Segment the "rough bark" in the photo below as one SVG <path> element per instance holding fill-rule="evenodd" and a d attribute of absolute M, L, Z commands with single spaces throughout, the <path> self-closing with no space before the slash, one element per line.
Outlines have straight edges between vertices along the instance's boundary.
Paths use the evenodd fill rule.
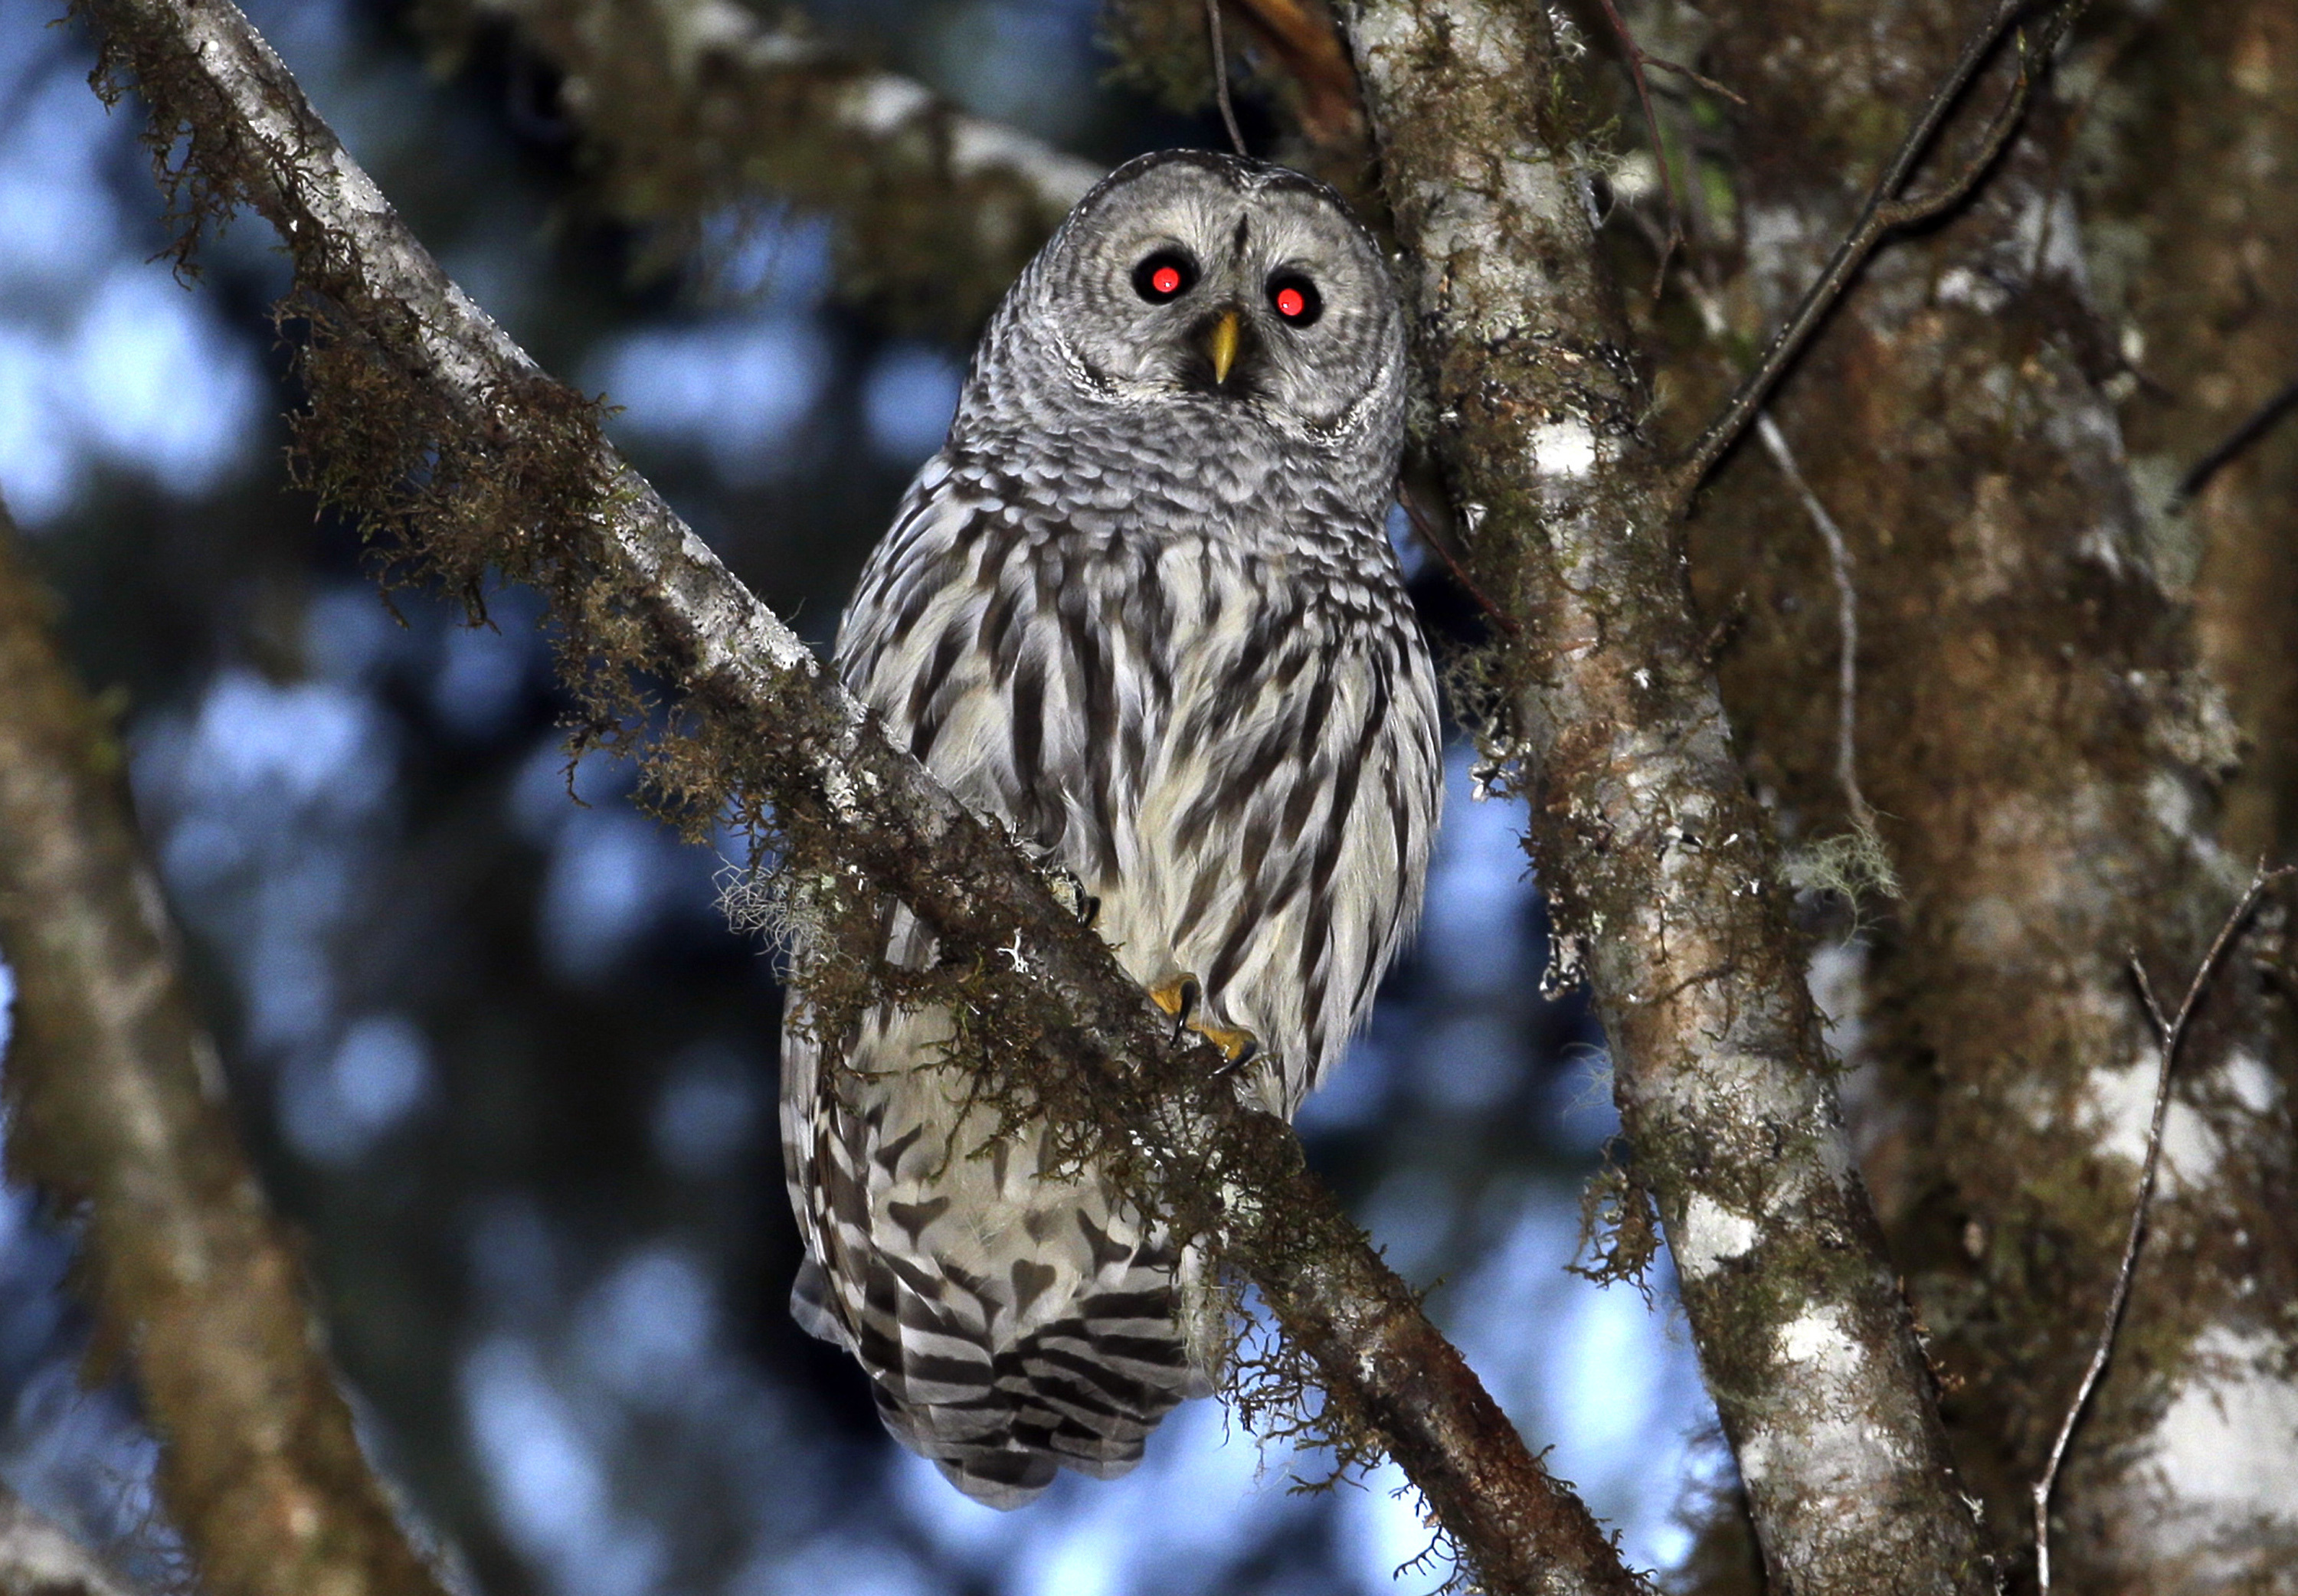
<path fill-rule="evenodd" d="M 93 1304 L 109 1341 L 127 1350 L 149 1415 L 161 1436 L 161 1493 L 215 1596 L 440 1596 L 441 1587 L 403 1536 L 388 1498 L 364 1460 L 289 1242 L 259 1190 L 229 1124 L 212 1046 L 196 1022 L 178 972 L 160 891 L 141 854 L 121 790 L 122 752 L 45 640 L 47 601 L 16 550 L 12 527 L 0 530 L 0 945 L 18 980 L 16 1026 L 6 1066 L 11 1169 L 84 1209 Z"/>
<path fill-rule="evenodd" d="M 429 487 L 356 503 L 413 536 L 466 541 L 453 569 L 483 559 L 544 582 L 561 625 L 588 650 L 583 680 L 640 671 L 671 687 L 684 717 L 679 779 L 707 817 L 743 792 L 769 798 L 795 871 L 842 891 L 895 894 L 937 930 L 949 967 L 971 971 L 965 998 L 1027 1100 L 1060 1126 L 1096 1126 L 1104 1169 L 1132 1160 L 1144 1202 L 1158 1202 L 1185 1233 L 1218 1235 L 1228 1263 L 1252 1276 L 1326 1391 L 1326 1423 L 1344 1444 L 1383 1448 L 1401 1463 L 1485 1588 L 1509 1592 L 1627 1592 L 1638 1587 L 1582 1504 L 1545 1473 L 1412 1296 L 1299 1162 L 1297 1144 L 1279 1121 L 1240 1110 L 1206 1049 L 1177 1049 L 1166 1021 L 1017 850 L 892 747 L 791 633 L 737 582 L 535 365 L 447 279 L 313 111 L 277 57 L 224 0 L 105 0 L 90 4 L 113 68 L 132 70 L 164 145 L 182 131 L 193 203 L 250 203 L 277 225 L 296 259 L 302 302 L 322 343 L 310 362 L 315 409 L 304 433 L 384 460 L 318 463 L 339 500 L 378 470 L 394 481 L 420 471 Z M 330 380 L 370 389 L 365 397 L 327 392 Z M 460 484 L 467 501 L 437 496 Z"/>
<path fill-rule="evenodd" d="M 2270 0 L 2241 4 L 2173 4 L 2155 12 L 2109 12 L 2094 68 L 2100 75 L 2073 165 L 2095 292 L 2138 374 L 2122 384 L 2122 418 L 2141 501 L 2157 501 L 2259 406 L 2298 377 L 2298 277 L 2286 268 L 2298 249 L 2298 12 Z M 2199 652 L 2225 692 L 2244 740 L 2243 762 L 2225 793 L 2220 839 L 2236 858 L 2288 857 L 2298 845 L 2298 659 L 2286 644 L 2298 627 L 2298 563 L 2288 558 L 2298 521 L 2298 416 L 2282 422 L 2212 477 L 2190 506 L 2152 528 L 2164 579 L 2175 592 L 2192 589 Z"/>
<path fill-rule="evenodd" d="M 2069 179 L 2071 143 L 2111 50 L 2064 78 L 1971 206 L 1950 225 L 1881 255 L 1773 405 L 1808 481 L 1849 537 L 1859 595 L 1858 773 L 1905 887 L 1839 1017 L 1863 1020 L 1881 1103 L 1864 1154 L 1948 1393 L 1943 1412 L 1999 1552 L 2025 1561 L 2025 1493 L 2087 1358 L 2126 1226 L 2156 1046 L 2125 966 L 2135 947 L 2161 987 L 2181 986 L 2249 869 L 2219 848 L 2216 782 L 2234 761 L 2230 724 L 2198 657 L 2162 523 L 2140 513 L 2113 401 L 2120 338 L 2096 313 Z M 2077 1443 L 2054 1544 L 2062 1588 L 2101 1592 L 2282 1588 L 2297 1527 L 2278 1487 L 2237 1460 L 2298 1411 L 2286 1369 L 2293 1253 L 2287 1083 L 2273 1014 L 2253 973 L 2220 983 L 2181 1068 L 2169 1163 L 2118 1353 Z M 1732 174 L 1742 256 L 1721 296 L 1755 336 L 1808 281 L 1897 135 L 1875 108 L 1914 103 L 1977 18 L 1972 4 L 1922 0 L 1881 11 L 1811 4 L 1713 4 L 1707 69 L 1747 97 Z M 1708 614 L 1747 608 L 1723 678 L 1752 773 L 1809 836 L 1846 823 L 1833 766 L 1837 623 L 1820 540 L 1770 462 L 1748 450 L 1728 466 L 1693 525 L 1692 564 Z M 2272 924 L 2253 933 L 2237 969 L 2273 953 Z M 2194 236 L 2175 207 L 2160 225 Z"/>
<path fill-rule="evenodd" d="M 687 245 L 715 213 L 755 211 L 764 193 L 835 215 L 840 241 L 839 291 L 902 319 L 922 318 L 966 329 L 980 318 L 1102 170 L 1013 128 L 966 114 L 913 80 L 863 64 L 788 18 L 772 25 L 733 0 L 425 0 L 415 13 L 442 54 L 485 21 L 515 23 L 521 41 L 560 75 L 558 95 L 599 171 L 606 206 L 625 222 L 664 228 L 673 248 Z"/>
<path fill-rule="evenodd" d="M 1647 401 L 1628 357 L 1624 317 L 1600 268 L 1546 15 L 1529 8 L 1441 0 L 1361 1 L 1340 8 L 1363 82 L 1414 307 L 1434 441 L 1467 529 L 1468 574 L 1521 630 L 1498 660 L 1511 737 L 1533 802 L 1532 850 L 1565 940 L 1577 947 L 1607 1032 L 1637 1178 L 1652 1189 L 1673 1243 L 1704 1371 L 1740 1465 L 1773 1584 L 1781 1591 L 1988 1592 L 1993 1582 L 1947 1457 L 1928 1375 L 1845 1137 L 1766 818 L 1748 796 L 1690 598 L 1658 461 L 1637 430 Z"/>

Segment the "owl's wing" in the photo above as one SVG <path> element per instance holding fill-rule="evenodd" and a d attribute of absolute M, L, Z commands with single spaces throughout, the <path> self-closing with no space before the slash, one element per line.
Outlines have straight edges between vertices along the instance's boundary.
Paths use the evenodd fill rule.
<path fill-rule="evenodd" d="M 1170 619 L 1161 605 L 1155 547 L 1124 535 L 1112 517 L 1074 507 L 1068 515 L 1011 501 L 971 475 L 937 462 L 924 471 L 864 573 L 840 631 L 837 658 L 844 682 L 953 792 L 1042 848 L 1091 885 L 1117 868 L 1120 820 L 1138 806 L 1145 765 L 1170 702 Z"/>
<path fill-rule="evenodd" d="M 1248 573 L 1226 610 L 1247 618 L 1232 637 L 1199 647 L 1204 664 L 1182 683 L 1171 733 L 1154 771 L 1138 834 L 1158 866 L 1142 872 L 1144 902 L 1117 906 L 1137 922 L 1109 932 L 1163 939 L 1178 965 L 1200 978 L 1208 1005 L 1261 1039 L 1267 1064 L 1259 1079 L 1267 1107 L 1289 1116 L 1346 1046 L 1418 906 L 1441 798 L 1441 741 L 1433 669 L 1402 587 L 1378 570 L 1335 570 L 1310 581 L 1296 569 L 1291 580 Z"/>
<path fill-rule="evenodd" d="M 1007 1508 L 1034 1497 L 1062 1466 L 1106 1478 L 1137 1462 L 1146 1434 L 1174 1404 L 1211 1386 L 1176 1318 L 1176 1255 L 1161 1231 L 1118 1202 L 1092 1171 L 1047 1176 L 1037 1138 L 998 1138 L 994 1114 L 971 1105 L 966 1076 L 946 1062 L 948 1015 L 887 1009 L 870 1016 L 849 1045 L 849 1067 L 829 1077 L 798 1014 L 785 1033 L 782 1124 L 791 1199 L 807 1249 L 791 1305 L 802 1327 L 853 1352 L 866 1369 L 887 1427 L 976 1500 Z M 937 465 L 923 473 L 865 570 L 841 630 L 838 659 L 847 684 L 958 795 L 1048 843 L 1106 826 L 1100 803 L 1077 796 L 1071 776 L 1095 762 L 1078 717 L 1097 713 L 1102 693 L 1047 657 L 1050 616 L 1079 600 L 1055 560 L 1026 558 L 1028 535 L 1004 503 Z M 931 957 L 930 939 L 897 913 L 888 951 L 901 962 Z"/>

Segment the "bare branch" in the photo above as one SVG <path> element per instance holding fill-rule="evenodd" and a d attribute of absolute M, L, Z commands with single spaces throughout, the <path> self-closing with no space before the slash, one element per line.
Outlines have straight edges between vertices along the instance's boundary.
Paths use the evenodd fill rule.
<path fill-rule="evenodd" d="M 1242 158 L 1247 155 L 1245 142 L 1238 125 L 1231 98 L 1219 0 L 1205 0 L 1205 11 L 1216 97 L 1221 118 L 1235 153 Z"/>
<path fill-rule="evenodd" d="M 2292 380 L 2253 410 L 2179 479 L 2170 505 L 2174 511 L 2190 503 L 2219 472 L 2266 435 L 2283 417 L 2298 408 L 2298 379 Z"/>
<path fill-rule="evenodd" d="M 1928 194 L 1900 198 L 1902 190 L 1978 71 L 2032 0 L 2002 0 L 1969 40 L 1949 72 L 1922 109 L 1855 221 L 1820 275 L 1765 349 L 1765 353 L 1675 467 L 1673 488 L 1678 504 L 1687 504 L 1715 464 L 1739 438 L 1878 245 L 1892 233 L 1937 217 L 1962 202 L 1998 158 L 2026 109 L 2036 76 L 2089 0 L 2050 0 L 2047 16 L 2033 40 L 2019 39 L 2020 62 L 2013 86 L 1973 153 L 1945 184 Z"/>
<path fill-rule="evenodd" d="M 213 1048 L 194 1021 L 177 971 L 159 889 L 144 861 L 120 790 L 122 757 L 107 727 L 71 680 L 45 636 L 48 603 L 21 560 L 11 527 L 0 529 L 0 943 L 19 980 L 18 1028 L 7 1063 L 10 1164 L 54 1195 L 87 1206 L 93 1305 L 114 1344 L 128 1349 L 142 1395 L 162 1437 L 160 1489 L 215 1596 L 302 1596 L 322 1589 L 358 1596 L 442 1596 L 442 1587 L 408 1542 L 360 1449 L 290 1246 L 241 1154 L 227 1119 Z"/>
<path fill-rule="evenodd" d="M 2129 1224 L 2096 1344 L 2049 1451 L 2046 1468 L 2032 1487 L 2038 1584 L 2040 1596 L 2049 1596 L 2052 1587 L 2049 1509 L 2066 1454 L 2085 1410 L 2109 1363 L 2127 1303 L 2145 1232 L 2145 1222 L 2157 1174 L 2178 1053 L 2191 1019 L 2227 951 L 2264 893 L 2276 882 L 2298 874 L 2298 866 L 2284 866 L 2269 871 L 2261 866 L 2219 928 L 2192 978 L 2175 1017 L 2167 1020 L 2145 968 L 2134 949 L 2128 963 L 2159 1042 L 2160 1061 L 2147 1139 Z"/>
<path fill-rule="evenodd" d="M 1704 83 L 1698 74 L 1647 54 L 1632 33 L 1613 0 L 1600 0 L 1600 5 L 1624 53 L 1633 88 L 1639 101 L 1656 170 L 1662 186 L 1667 217 L 1667 228 L 1659 240 L 1651 293 L 1656 299 L 1664 289 L 1669 260 L 1684 242 L 1680 208 L 1666 151 L 1651 100 L 1646 70 L 1648 64 L 1669 68 Z"/>
<path fill-rule="evenodd" d="M 1680 1269 L 1685 1307 L 1777 1587 L 1787 1590 L 1989 1596 L 1995 1587 L 1973 1516 L 1960 1494 L 1926 1368 L 1846 1137 L 1766 817 L 1748 795 L 1682 566 L 1671 477 L 1637 434 L 1645 405 L 1559 119 L 1544 100 L 1553 45 L 1543 11 L 1494 0 L 1358 0 L 1344 7 L 1397 226 L 1436 451 L 1462 517 L 1469 572 L 1521 625 L 1489 656 L 1512 709 L 1513 734 L 1486 750 L 1533 793 L 1531 849 L 1563 944 L 1578 947 L 1612 1051 L 1616 1090 L 1640 1183 L 1655 1194 Z"/>
<path fill-rule="evenodd" d="M 305 434 L 380 452 L 389 467 L 381 486 L 358 475 L 369 462 L 321 462 L 321 481 L 338 500 L 417 538 L 462 542 L 434 562 L 453 571 L 485 560 L 543 584 L 560 624 L 586 648 L 585 679 L 640 672 L 671 687 L 684 726 L 680 781 L 706 818 L 740 798 L 772 802 L 782 839 L 827 878 L 895 895 L 937 931 L 946 964 L 967 971 L 970 1017 L 1001 1038 L 989 1065 L 1060 1124 L 1089 1125 L 1145 1167 L 1137 1200 L 1165 1207 L 1179 1233 L 1218 1238 L 1227 1262 L 1248 1274 L 1325 1385 L 1327 1418 L 1348 1444 L 1384 1447 L 1403 1468 L 1490 1591 L 1625 1592 L 1641 1588 L 1577 1498 L 1546 1474 L 1467 1368 L 1322 1187 L 1306 1175 L 1288 1127 L 1240 1108 L 1210 1047 L 1177 1048 L 1166 1021 L 1010 843 L 893 747 L 797 638 L 751 595 L 598 434 L 591 409 L 555 385 L 442 274 L 310 105 L 283 65 L 227 0 L 91 0 L 113 66 L 131 68 L 163 134 L 188 131 L 191 147 L 168 170 L 193 172 L 212 203 L 247 202 L 274 221 L 297 262 L 302 302 L 321 319 Z M 442 494 L 461 473 L 469 500 L 425 498 L 391 484 L 417 470 Z M 441 430 L 408 452 L 411 413 Z"/>
<path fill-rule="evenodd" d="M 1407 484 L 1401 481 L 1398 485 L 1398 500 L 1422 546 L 1434 552 L 1460 589 L 1475 600 L 1487 619 L 1512 636 L 1521 635 L 1521 629 L 1514 619 L 1473 582 L 1445 540 L 1437 533 Z"/>
<path fill-rule="evenodd" d="M 1299 111 L 1304 133 L 1314 142 L 1330 147 L 1345 147 L 1362 138 L 1361 109 L 1354 76 L 1330 18 L 1300 0 L 1233 0 L 1236 10 L 1301 87 Z"/>
<path fill-rule="evenodd" d="M 1762 411 L 1756 420 L 1759 436 L 1783 475 L 1797 492 L 1826 545 L 1838 596 L 1838 618 L 1840 641 L 1836 773 L 1856 825 L 1872 832 L 1875 815 L 1859 786 L 1856 772 L 1856 657 L 1858 647 L 1857 596 L 1852 575 L 1852 558 L 1843 532 L 1805 479 L 1782 432 L 1767 411 Z"/>

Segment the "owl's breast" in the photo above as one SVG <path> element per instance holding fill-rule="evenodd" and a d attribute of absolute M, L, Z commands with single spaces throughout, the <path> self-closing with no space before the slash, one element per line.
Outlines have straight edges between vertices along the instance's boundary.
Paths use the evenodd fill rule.
<path fill-rule="evenodd" d="M 1044 848 L 1102 901 L 1099 928 L 1129 972 L 1148 985 L 1193 974 L 1227 1015 L 1286 1054 L 1285 1106 L 1304 1091 L 1360 1017 L 1424 871 L 1438 770 L 1433 674 L 1379 524 L 1339 504 L 1267 492 L 1235 501 L 1222 478 L 1122 500 L 1088 484 L 1056 501 L 1024 473 L 946 470 L 897 523 L 864 580 L 840 640 L 846 679 L 952 790 Z"/>

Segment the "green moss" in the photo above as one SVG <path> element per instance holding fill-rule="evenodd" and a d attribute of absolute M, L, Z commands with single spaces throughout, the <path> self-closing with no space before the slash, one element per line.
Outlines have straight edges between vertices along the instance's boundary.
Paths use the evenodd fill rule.
<path fill-rule="evenodd" d="M 1635 1286 L 1650 1306 L 1652 1294 L 1646 1272 L 1660 1248 L 1661 1238 L 1650 1193 L 1626 1167 L 1615 1161 L 1616 1143 L 1607 1142 L 1601 1168 L 1590 1180 L 1582 1195 L 1580 1253 L 1590 1261 L 1583 1264 L 1576 1257 L 1569 1270 L 1602 1286 L 1624 1281 Z"/>

